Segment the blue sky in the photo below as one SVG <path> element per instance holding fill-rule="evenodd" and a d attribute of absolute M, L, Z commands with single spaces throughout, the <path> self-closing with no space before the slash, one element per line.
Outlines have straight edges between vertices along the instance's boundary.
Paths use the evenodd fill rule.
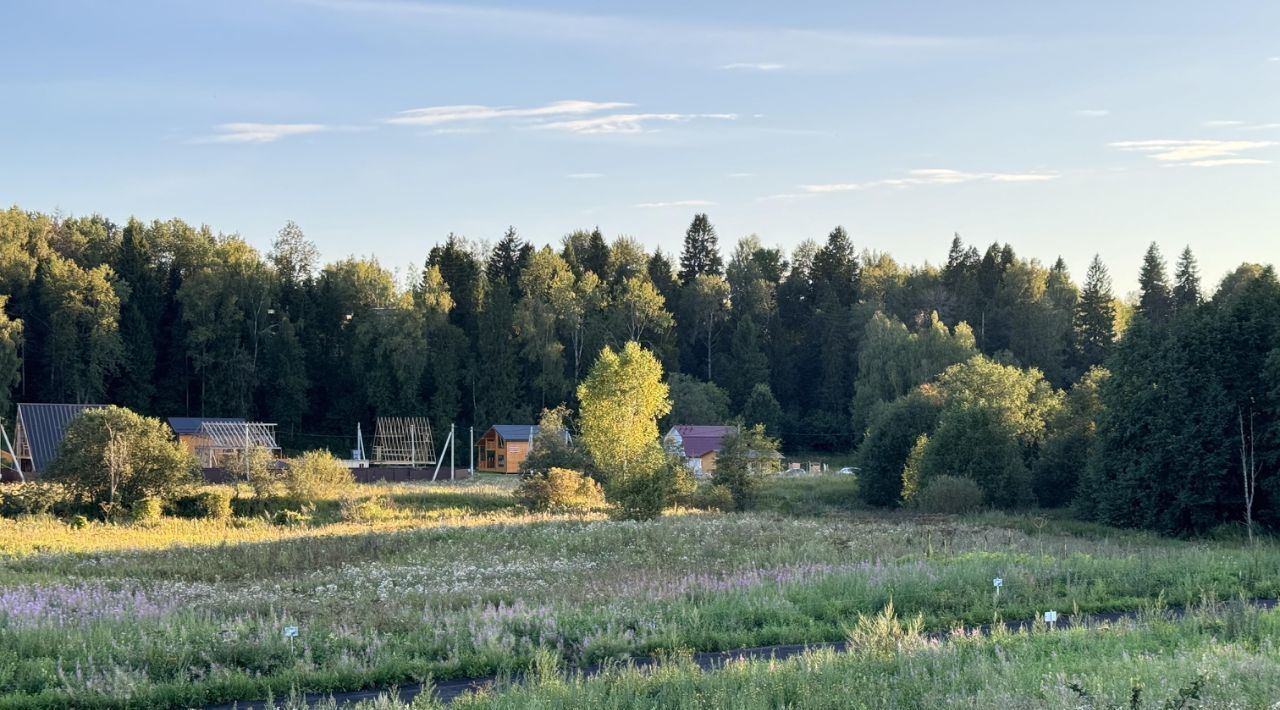
<path fill-rule="evenodd" d="M 1185 243 L 1195 248 L 1209 283 L 1242 261 L 1280 261 L 1280 2 L 717 2 L 440 4 L 410 0 L 309 0 L 90 2 L 17 0 L 0 6 L 0 97 L 0 202 L 38 210 L 184 219 L 240 234 L 264 250 L 285 220 L 295 219 L 329 259 L 371 253 L 392 268 L 420 264 L 428 249 L 450 232 L 492 241 L 510 224 L 536 243 L 554 242 L 573 228 L 596 226 L 674 252 L 693 213 L 708 211 L 725 247 L 749 232 L 786 248 L 845 224 L 858 244 L 912 262 L 942 260 L 953 231 L 976 244 L 1010 240 L 1021 254 L 1049 261 L 1061 253 L 1079 278 L 1090 255 L 1101 252 L 1122 290 L 1132 288 L 1142 249 L 1155 239 L 1171 261 Z"/>

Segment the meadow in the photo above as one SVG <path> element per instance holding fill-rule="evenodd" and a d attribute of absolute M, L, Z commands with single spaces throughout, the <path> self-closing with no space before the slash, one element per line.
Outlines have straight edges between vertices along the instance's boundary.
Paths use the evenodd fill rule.
<path fill-rule="evenodd" d="M 1266 540 L 1249 548 L 1235 541 L 1187 541 L 1033 516 L 993 515 L 958 519 L 872 513 L 829 503 L 854 490 L 850 476 L 779 480 L 764 491 L 757 512 L 730 514 L 680 510 L 644 523 L 608 520 L 604 515 L 533 515 L 516 508 L 509 479 L 449 484 L 360 486 L 359 501 L 324 501 L 304 520 L 281 526 L 265 515 L 221 522 L 166 519 L 150 528 L 97 523 L 80 528 L 46 517 L 0 521 L 0 707 L 184 707 L 310 690 L 333 691 L 554 668 L 535 683 L 466 699 L 459 707 L 632 706 L 628 699 L 702 697 L 717 708 L 737 682 L 756 689 L 743 706 L 773 706 L 772 698 L 808 696 L 808 684 L 893 674 L 916 679 L 920 702 L 955 700 L 979 706 L 1003 693 L 1055 706 L 1075 681 L 1099 698 L 1124 696 L 1133 677 L 1167 695 L 1204 674 L 1203 692 L 1226 694 L 1251 707 L 1276 698 L 1280 666 L 1274 649 L 1275 612 L 1250 612 L 1235 621 L 1209 611 L 1180 622 L 1150 618 L 1100 631 L 1086 629 L 930 644 L 890 657 L 818 653 L 781 664 L 743 663 L 709 674 L 680 663 L 680 654 L 772 644 L 845 640 L 861 615 L 875 615 L 892 602 L 903 619 L 918 616 L 925 631 L 1032 617 L 1053 608 L 1066 614 L 1203 604 L 1205 600 L 1280 596 L 1280 546 Z M 561 680 L 560 670 L 652 654 L 673 659 L 654 671 L 619 670 L 604 678 Z M 832 704 L 810 698 L 812 706 L 876 705 L 873 689 Z M 1003 680 L 989 691 L 978 688 L 985 669 Z M 1086 660 L 1109 655 L 1124 661 L 1095 667 Z M 923 678 L 955 678 L 931 691 Z"/>

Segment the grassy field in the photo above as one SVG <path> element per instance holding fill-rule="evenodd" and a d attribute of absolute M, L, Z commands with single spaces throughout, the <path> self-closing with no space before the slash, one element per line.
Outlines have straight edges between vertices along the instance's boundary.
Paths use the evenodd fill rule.
<path fill-rule="evenodd" d="M 920 616 L 925 630 L 1029 617 L 1048 609 L 1087 612 L 1280 594 L 1280 545 L 1180 541 L 1038 518 L 1010 516 L 926 520 L 856 511 L 829 502 L 850 495 L 848 477 L 780 480 L 761 495 L 761 511 L 744 514 L 675 512 L 650 523 L 618 522 L 599 516 L 533 516 L 514 508 L 509 481 L 361 487 L 378 513 L 358 522 L 343 516 L 338 500 L 318 506 L 307 525 L 275 526 L 264 517 L 223 523 L 169 520 L 150 528 L 94 524 L 78 530 L 51 518 L 0 522 L 0 707 L 175 707 L 288 694 L 291 689 L 336 690 L 567 667 L 632 656 L 844 639 L 860 616 L 880 612 L 891 600 L 903 616 Z M 1161 676 L 1160 663 L 1170 664 L 1167 682 L 1179 686 L 1205 672 L 1205 692 L 1232 692 L 1249 706 L 1276 689 L 1248 677 L 1277 677 L 1273 614 L 1250 616 L 1237 636 L 1216 635 L 1207 611 L 1201 624 L 1154 622 L 1092 635 L 1087 631 L 961 642 L 881 659 L 820 654 L 780 666 L 749 664 L 708 675 L 675 663 L 653 673 L 621 672 L 610 679 L 556 681 L 468 701 L 483 706 L 630 706 L 626 697 L 679 698 L 678 689 L 695 689 L 716 708 L 736 676 L 756 690 L 748 706 L 771 706 L 772 692 L 805 694 L 806 683 L 892 671 L 917 678 L 956 676 L 954 689 L 921 691 L 921 703 L 960 697 L 970 706 L 1033 692 L 1050 704 L 1074 673 L 1112 695 L 1129 692 L 1120 680 Z M 995 696 L 976 693 L 979 658 L 995 673 L 1013 650 L 1039 663 L 1005 669 Z M 1097 636 L 1099 653 L 1159 658 L 1125 675 L 1126 662 L 1093 672 L 1085 661 Z M 1051 659 L 1065 654 L 1065 644 L 1083 657 L 1055 671 Z M 1005 580 L 1000 596 L 993 594 L 993 577 Z M 878 704 L 849 695 L 847 704 Z"/>

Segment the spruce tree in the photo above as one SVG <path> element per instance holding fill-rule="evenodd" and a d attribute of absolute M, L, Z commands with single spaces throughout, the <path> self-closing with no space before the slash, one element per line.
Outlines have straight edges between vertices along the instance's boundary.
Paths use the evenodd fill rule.
<path fill-rule="evenodd" d="M 1200 280 L 1197 261 L 1189 246 L 1182 251 L 1176 266 L 1175 282 L 1172 292 L 1172 302 L 1174 309 L 1180 312 L 1194 308 L 1200 305 L 1202 297 Z"/>
<path fill-rule="evenodd" d="M 1102 362 L 1110 352 L 1114 339 L 1115 309 L 1111 278 L 1099 255 L 1095 255 L 1087 271 L 1085 283 L 1076 308 L 1074 323 L 1077 351 L 1077 366 L 1083 371 Z"/>
<path fill-rule="evenodd" d="M 512 289 L 516 288 L 523 262 L 529 250 L 529 245 L 520 239 L 514 227 L 509 227 L 507 231 L 494 247 L 490 255 L 486 268 L 486 275 L 491 285 L 501 280 Z"/>
<path fill-rule="evenodd" d="M 689 286 L 698 276 L 709 275 L 720 276 L 723 272 L 723 264 L 719 250 L 716 232 L 705 213 L 698 213 L 694 218 L 686 233 L 680 263 L 681 267 L 679 275 L 682 284 Z"/>
<path fill-rule="evenodd" d="M 1156 243 L 1152 242 L 1145 254 L 1139 277 L 1140 297 L 1137 311 L 1153 323 L 1161 323 L 1167 320 L 1172 310 L 1172 299 L 1167 281 L 1166 265 Z"/>

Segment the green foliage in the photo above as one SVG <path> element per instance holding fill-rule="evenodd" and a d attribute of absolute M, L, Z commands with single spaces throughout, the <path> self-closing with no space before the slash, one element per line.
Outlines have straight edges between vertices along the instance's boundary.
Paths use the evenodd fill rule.
<path fill-rule="evenodd" d="M 109 516 L 129 510 L 138 500 L 150 497 L 168 501 L 197 480 L 197 468 L 194 458 L 185 448 L 170 439 L 167 426 L 157 419 L 144 417 L 119 406 L 85 411 L 68 426 L 57 456 L 46 474 L 48 481 L 62 484 L 74 495 L 98 507 Z"/>
<path fill-rule="evenodd" d="M 743 407 L 741 419 L 748 425 L 759 424 L 763 426 L 767 435 L 776 438 L 780 437 L 784 419 L 784 414 L 778 401 L 774 396 L 770 387 L 767 383 L 761 382 L 754 386 Z"/>
<path fill-rule="evenodd" d="M 23 342 L 23 322 L 9 317 L 6 308 L 9 300 L 8 296 L 0 295 L 0 415 L 7 416 L 12 410 L 11 390 L 20 380 L 22 360 L 19 353 Z"/>
<path fill-rule="evenodd" d="M 228 520 L 232 515 L 231 493 L 223 488 L 214 488 L 179 497 L 174 500 L 172 506 L 174 515 L 185 518 L 223 521 Z"/>
<path fill-rule="evenodd" d="M 284 491 L 285 479 L 288 473 L 284 462 L 277 461 L 267 449 L 255 446 L 241 451 L 238 456 L 231 464 L 236 475 L 250 486 L 256 498 L 265 499 L 281 495 Z"/>
<path fill-rule="evenodd" d="M 914 507 L 921 512 L 936 514 L 959 514 L 972 512 L 983 506 L 984 492 L 973 479 L 943 475 L 930 479 L 914 499 Z"/>
<path fill-rule="evenodd" d="M 698 213 L 694 218 L 686 232 L 680 263 L 680 271 L 679 276 L 683 284 L 687 286 L 700 276 L 712 276 L 721 275 L 723 268 L 716 232 L 705 213 Z"/>
<path fill-rule="evenodd" d="M 1081 371 L 1104 362 L 1110 352 L 1116 331 L 1116 311 L 1110 276 L 1099 256 L 1095 255 L 1089 267 L 1076 310 L 1074 324 L 1077 347 L 1077 366 Z"/>
<path fill-rule="evenodd" d="M 67 488 L 61 485 L 44 481 L 35 481 L 19 484 L 11 484 L 0 487 L 0 517 L 14 517 L 22 515 L 41 515 L 51 513 L 61 515 L 65 515 L 75 508 L 75 502 Z"/>
<path fill-rule="evenodd" d="M 901 501 L 905 504 L 911 504 L 920 492 L 921 476 L 921 461 L 929 443 L 929 438 L 927 434 L 920 434 L 916 440 L 907 456 L 902 470 Z"/>
<path fill-rule="evenodd" d="M 752 506 L 761 480 L 778 472 L 781 458 L 778 452 L 779 442 L 766 434 L 763 425 L 758 424 L 748 427 L 742 426 L 722 439 L 720 449 L 717 455 L 714 476 L 715 483 L 730 489 L 736 509 L 744 510 Z"/>
<path fill-rule="evenodd" d="M 578 388 L 583 443 L 597 471 L 602 473 L 606 483 L 625 478 L 633 472 L 644 478 L 653 471 L 658 436 L 657 419 L 669 411 L 668 387 L 662 380 L 662 367 L 650 352 L 631 340 L 618 353 L 608 346 L 603 350 L 588 376 Z"/>
<path fill-rule="evenodd" d="M 554 467 L 523 477 L 514 494 L 518 501 L 531 510 L 543 512 L 586 511 L 605 507 L 605 498 L 603 490 L 598 482 L 578 471 Z"/>
<path fill-rule="evenodd" d="M 728 512 L 737 509 L 734 493 L 728 486 L 720 484 L 701 484 L 696 489 L 690 499 L 689 503 L 692 507 L 707 510 Z"/>
<path fill-rule="evenodd" d="M 282 483 L 285 490 L 291 498 L 301 501 L 314 501 L 323 497 L 333 497 L 354 485 L 354 477 L 353 472 L 326 450 L 312 450 L 292 459 L 282 469 Z"/>
<path fill-rule="evenodd" d="M 902 621 L 897 616 L 892 599 L 882 611 L 872 616 L 859 614 L 856 623 L 845 631 L 850 652 L 881 659 L 890 659 L 901 653 L 909 653 L 927 646 L 927 640 L 923 633 L 923 618 L 919 615 L 908 621 Z"/>
<path fill-rule="evenodd" d="M 359 497 L 351 495 L 345 495 L 340 498 L 339 507 L 339 518 L 344 521 L 366 524 L 371 524 L 391 519 L 395 514 L 394 507 L 389 497 L 384 495 L 376 495 L 368 497 Z"/>
<path fill-rule="evenodd" d="M 1033 486 L 1037 502 L 1041 507 L 1054 508 L 1070 504 L 1076 495 L 1077 483 L 1091 456 L 1096 432 L 1096 422 L 1102 411 L 1100 387 L 1109 374 L 1104 368 L 1094 368 L 1078 381 L 1066 395 L 1063 406 L 1046 423 L 1046 436 L 1032 470 Z"/>
<path fill-rule="evenodd" d="M 158 498 L 149 496 L 134 501 L 129 510 L 129 521 L 135 525 L 150 526 L 159 523 L 163 515 L 164 503 Z"/>
<path fill-rule="evenodd" d="M 731 406 L 728 394 L 714 383 L 701 381 L 691 376 L 680 373 L 672 373 L 667 380 L 671 401 L 671 409 L 666 419 L 672 424 L 723 424 L 729 419 Z"/>
<path fill-rule="evenodd" d="M 942 401 L 935 387 L 925 386 L 888 404 L 880 406 L 872 418 L 866 434 L 857 452 L 861 496 L 868 504 L 881 507 L 897 505 L 902 497 L 903 470 L 909 455 L 920 437 L 934 429 L 942 407 Z"/>
<path fill-rule="evenodd" d="M 569 432 L 568 425 L 569 410 L 566 406 L 560 405 L 554 408 L 544 410 L 541 417 L 538 432 L 535 436 L 529 453 L 521 464 L 521 474 L 526 475 L 546 472 L 552 468 L 558 468 L 574 470 L 586 470 L 590 463 L 588 456 L 583 452 Z"/>

